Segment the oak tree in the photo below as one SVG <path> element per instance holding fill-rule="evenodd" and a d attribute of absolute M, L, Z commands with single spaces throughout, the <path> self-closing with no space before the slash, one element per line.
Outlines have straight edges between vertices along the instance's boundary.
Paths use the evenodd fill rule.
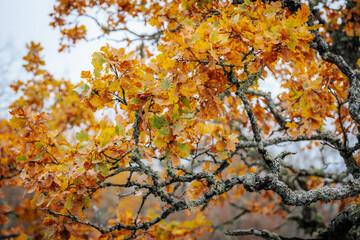
<path fill-rule="evenodd" d="M 295 235 L 282 235 L 292 221 L 302 231 L 296 236 L 317 239 L 359 239 L 360 207 L 360 140 L 358 127 L 360 123 L 360 1 L 308 0 L 255 0 L 181 0 L 126 0 L 56 0 L 50 25 L 61 31 L 59 51 L 67 51 L 84 41 L 105 38 L 110 42 L 84 61 L 92 62 L 93 69 L 81 72 L 82 82 L 75 85 L 70 81 L 55 78 L 46 68 L 40 43 L 29 42 L 24 68 L 32 75 L 32 79 L 15 82 L 11 87 L 22 96 L 10 106 L 11 119 L 0 121 L 0 186 L 2 190 L 0 222 L 4 224 L 0 238 L 37 239 L 185 239 L 218 237 L 254 235 L 266 239 L 289 239 Z M 243 229 L 237 222 L 246 216 L 248 220 L 257 215 L 266 215 L 284 224 L 280 227 Z M 230 219 L 223 219 L 219 210 L 215 218 L 213 213 L 216 208 L 233 208 Z M 8 194 L 8 186 L 21 188 L 25 197 Z M 148 28 L 143 34 L 132 24 L 136 20 Z M 100 118 L 95 116 L 99 111 L 112 112 Z M 126 44 L 135 51 L 119 48 L 118 44 Z M 328 209 L 329 214 L 322 216 L 320 209 Z"/>

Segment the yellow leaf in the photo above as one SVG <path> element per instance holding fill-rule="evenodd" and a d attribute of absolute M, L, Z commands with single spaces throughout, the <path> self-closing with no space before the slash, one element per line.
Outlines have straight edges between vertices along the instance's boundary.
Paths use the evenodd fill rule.
<path fill-rule="evenodd" d="M 102 102 L 100 97 L 96 94 L 94 94 L 94 96 L 93 94 L 89 100 L 89 102 L 93 107 L 98 108 L 101 106 L 102 106 Z"/>
<path fill-rule="evenodd" d="M 82 71 L 81 74 L 81 78 L 88 79 L 92 78 L 92 76 L 90 72 L 91 71 Z"/>
<path fill-rule="evenodd" d="M 12 117 L 14 118 L 10 119 L 10 125 L 13 129 L 17 130 L 19 129 L 25 124 L 26 120 L 27 119 Z"/>
<path fill-rule="evenodd" d="M 204 169 L 203 167 L 203 171 L 210 171 L 210 163 L 208 160 L 205 164 Z"/>
<path fill-rule="evenodd" d="M 296 128 L 299 126 L 294 122 L 287 122 L 285 126 L 291 129 Z"/>
<path fill-rule="evenodd" d="M 101 146 L 104 146 L 109 143 L 111 139 L 115 134 L 115 129 L 113 127 L 109 127 L 102 131 L 101 135 L 100 136 L 101 142 Z"/>
<path fill-rule="evenodd" d="M 236 143 L 238 143 L 239 142 L 237 134 L 233 134 L 235 133 L 231 134 L 232 135 L 228 136 L 227 142 L 226 140 L 227 146 L 228 151 L 234 151 L 236 147 Z"/>
<path fill-rule="evenodd" d="M 158 135 L 154 140 L 154 145 L 159 148 L 162 148 L 167 146 L 167 144 L 162 137 Z"/>
<path fill-rule="evenodd" d="M 179 156 L 179 157 L 184 158 L 188 157 L 188 156 L 190 153 L 190 148 L 187 144 L 183 143 L 177 143 L 177 152 Z"/>
<path fill-rule="evenodd" d="M 186 173 L 182 170 L 178 170 L 177 174 L 175 175 L 178 176 Z"/>
<path fill-rule="evenodd" d="M 228 155 L 226 151 L 221 151 L 217 152 L 217 154 L 220 158 L 224 160 L 228 158 Z"/>
<path fill-rule="evenodd" d="M 17 237 L 16 236 L 16 240 L 26 240 L 29 238 L 23 233 Z"/>

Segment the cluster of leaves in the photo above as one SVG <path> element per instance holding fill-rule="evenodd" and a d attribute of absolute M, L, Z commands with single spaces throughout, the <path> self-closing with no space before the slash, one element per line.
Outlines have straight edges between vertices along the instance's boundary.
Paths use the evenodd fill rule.
<path fill-rule="evenodd" d="M 359 153 L 360 144 L 356 136 L 359 119 L 360 75 L 353 67 L 357 59 L 348 64 L 343 57 L 332 52 L 329 45 L 333 38 L 327 31 L 337 31 L 340 27 L 350 37 L 357 36 L 357 28 L 350 32 L 349 25 L 357 26 L 358 1 L 354 1 L 344 13 L 329 8 L 320 13 L 315 0 L 306 5 L 296 0 L 268 1 L 132 1 L 58 1 L 54 9 L 52 26 L 59 27 L 63 36 L 60 50 L 87 38 L 88 28 L 76 21 L 82 17 L 93 19 L 103 32 L 100 37 L 119 31 L 130 33 L 135 39 L 124 38 L 130 42 L 141 40 L 140 55 L 106 45 L 92 55 L 93 71 L 82 71 L 83 82 L 75 86 L 66 80 L 56 80 L 44 67 L 40 44 L 32 43 L 28 45 L 29 54 L 24 57 L 26 71 L 32 73 L 33 79 L 13 84 L 13 89 L 22 93 L 20 98 L 10 106 L 12 117 L 9 121 L 3 120 L 0 125 L 0 187 L 8 185 L 21 187 L 28 195 L 15 209 L 7 205 L 0 205 L 0 223 L 10 221 L 7 216 L 13 212 L 16 219 L 29 222 L 1 232 L 5 236 L 74 239 L 120 239 L 143 238 L 167 239 L 194 238 L 225 227 L 244 215 L 253 213 L 292 219 L 309 234 L 322 239 L 335 239 L 346 230 L 349 237 L 356 237 L 356 226 L 360 218 L 359 209 L 350 204 L 359 204 L 360 182 Z M 288 155 L 302 156 L 301 152 L 279 151 L 279 144 L 305 141 L 317 151 L 327 146 L 337 150 L 343 161 L 343 173 L 309 167 L 299 169 L 285 159 Z M 211 207 L 228 203 L 243 211 L 233 219 L 217 225 L 207 218 L 211 213 Z M 342 212 L 335 216 L 327 228 L 312 203 L 336 204 Z M 132 17 L 152 25 L 156 31 L 148 35 L 137 33 L 127 28 L 127 23 Z M 278 234 L 263 230 L 251 230 L 226 231 L 227 235 L 254 235 L 269 239 L 283 239 Z M 280 84 L 277 95 L 262 90 L 261 86 L 265 81 Z M 93 113 L 111 108 L 116 118 L 105 117 L 97 121 Z M 185 210 L 191 217 L 185 221 L 175 221 L 173 216 Z M 157 44 L 158 53 L 153 57 L 144 44 L 149 42 Z M 293 214 L 294 206 L 302 207 L 302 215 Z M 92 11 L 105 17 L 104 24 Z"/>

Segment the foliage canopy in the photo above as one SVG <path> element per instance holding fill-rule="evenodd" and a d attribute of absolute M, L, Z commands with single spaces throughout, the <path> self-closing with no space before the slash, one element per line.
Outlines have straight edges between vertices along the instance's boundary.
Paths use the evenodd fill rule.
<path fill-rule="evenodd" d="M 29 43 L 24 68 L 33 75 L 31 80 L 15 82 L 11 87 L 22 96 L 10 106 L 12 119 L 0 121 L 0 187 L 19 186 L 28 194 L 22 201 L 10 202 L 10 196 L 4 191 L 0 214 L 0 223 L 11 222 L 13 227 L 4 227 L 0 236 L 21 239 L 132 239 L 189 239 L 211 234 L 228 235 L 254 235 L 268 239 L 285 239 L 277 233 L 259 229 L 236 229 L 236 220 L 246 215 L 258 214 L 277 217 L 286 224 L 292 220 L 307 234 L 318 239 L 358 238 L 360 217 L 360 165 L 358 125 L 360 121 L 360 75 L 359 71 L 360 1 L 344 1 L 342 6 L 333 9 L 334 1 L 265 0 L 261 1 L 137 0 L 56 0 L 50 25 L 61 31 L 60 52 L 93 38 L 88 31 L 96 29 L 83 24 L 82 19 L 90 19 L 101 33 L 93 39 L 108 38 L 110 42 L 92 55 L 93 70 L 81 72 L 82 82 L 76 85 L 63 79 L 56 79 L 46 70 L 40 43 Z M 215 224 L 211 216 L 213 207 L 230 205 L 241 212 L 230 220 Z M 338 213 L 328 222 L 316 210 L 324 203 L 338 207 Z M 141 33 L 131 27 L 134 19 L 152 27 L 149 33 Z M 332 162 L 327 160 L 335 154 L 341 161 L 341 167 L 331 168 Z M 94 114 L 103 110 L 112 111 L 114 117 L 106 116 L 99 120 Z M 114 46 L 119 41 L 137 49 L 131 52 Z M 178 220 L 182 210 L 190 215 Z M 267 83 L 274 86 L 266 91 L 263 86 Z M 302 150 L 293 148 L 301 141 Z M 304 161 L 310 155 L 311 161 Z"/>

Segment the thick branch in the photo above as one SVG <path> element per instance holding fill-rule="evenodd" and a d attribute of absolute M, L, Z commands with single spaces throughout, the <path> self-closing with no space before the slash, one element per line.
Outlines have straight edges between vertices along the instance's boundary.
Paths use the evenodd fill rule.
<path fill-rule="evenodd" d="M 272 138 L 274 139 L 264 140 L 262 141 L 264 147 L 278 144 L 283 143 L 290 142 L 307 141 L 314 140 L 325 141 L 331 144 L 335 147 L 341 146 L 340 145 L 340 140 L 336 138 L 333 134 L 329 133 L 320 133 L 322 134 L 313 135 L 309 137 L 306 135 L 300 135 L 294 138 L 292 136 L 286 137 Z M 236 150 L 247 148 L 257 147 L 257 142 L 253 141 L 240 141 L 236 146 Z"/>
<path fill-rule="evenodd" d="M 291 238 L 283 237 L 275 233 L 271 232 L 267 230 L 249 229 L 243 230 L 234 230 L 225 232 L 226 235 L 235 236 L 247 236 L 252 235 L 260 237 L 264 239 L 273 240 L 305 240 L 302 238 L 293 237 Z"/>
<path fill-rule="evenodd" d="M 0 239 L 9 239 L 18 237 L 20 234 L 16 233 L 12 234 L 0 234 Z"/>
<path fill-rule="evenodd" d="M 330 223 L 329 226 L 324 234 L 324 238 L 331 240 L 339 239 L 343 239 L 345 234 L 354 226 L 359 226 L 360 224 L 360 208 L 358 205 L 354 205 L 347 208 L 343 211 L 337 215 L 335 217 Z"/>

